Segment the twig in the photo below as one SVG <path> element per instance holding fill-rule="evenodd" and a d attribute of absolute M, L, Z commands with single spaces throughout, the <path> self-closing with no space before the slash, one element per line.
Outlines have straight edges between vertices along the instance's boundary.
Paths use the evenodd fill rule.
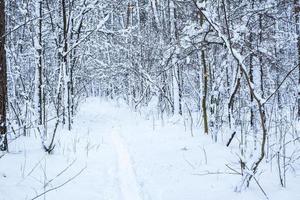
<path fill-rule="evenodd" d="M 184 160 L 188 163 L 189 167 L 190 165 L 192 169 L 195 169 L 195 167 L 189 160 L 188 161 L 184 155 L 183 156 Z"/>
<path fill-rule="evenodd" d="M 220 171 L 215 172 L 211 172 L 207 171 L 206 173 L 193 173 L 192 175 L 202 176 L 209 175 L 240 175 L 240 173 L 232 172 L 218 172 Z"/>
<path fill-rule="evenodd" d="M 45 195 L 45 194 L 60 188 L 67 184 L 73 180 L 81 174 L 87 167 L 86 165 L 84 168 L 80 170 L 77 174 L 72 177 L 65 182 L 53 188 L 47 190 L 38 195 L 31 199 L 29 200 L 33 200 L 37 199 L 42 196 Z"/>
<path fill-rule="evenodd" d="M 243 174 L 240 172 L 239 172 L 231 167 L 227 164 L 225 166 L 234 172 L 241 175 Z"/>
<path fill-rule="evenodd" d="M 20 28 L 26 25 L 31 22 L 39 19 L 41 17 L 35 17 L 33 18 L 32 18 L 27 21 L 26 21 L 22 24 L 18 25 L 11 30 L 5 33 L 4 35 L 0 36 L 0 38 L 5 37 L 10 34 L 16 31 Z M 53 10 L 48 12 L 44 14 L 43 14 L 42 18 L 43 17 L 51 13 L 52 12 L 56 11 L 59 9 L 55 9 Z"/>
<path fill-rule="evenodd" d="M 42 158 L 42 159 L 39 160 L 32 169 L 26 176 L 27 177 L 31 175 L 31 174 L 37 167 L 42 161 L 45 157 L 45 154 Z"/>
<path fill-rule="evenodd" d="M 259 183 L 255 176 L 253 176 L 253 178 L 259 187 L 262 192 L 266 198 L 267 199 L 269 199 L 266 193 L 262 187 Z"/>
<path fill-rule="evenodd" d="M 296 66 L 289 71 L 280 83 L 274 92 L 262 103 L 262 105 L 266 104 L 277 92 L 281 87 L 285 81 L 295 69 L 297 69 L 299 65 Z"/>
<path fill-rule="evenodd" d="M 267 199 L 269 199 L 266 193 L 258 181 L 254 175 L 252 175 L 252 177 L 262 192 L 266 198 Z M 246 167 L 248 170 L 250 169 L 246 166 Z"/>
<path fill-rule="evenodd" d="M 205 149 L 203 145 L 202 149 L 204 154 L 205 160 L 205 162 L 206 166 L 208 161 L 207 160 L 207 154 Z"/>
<path fill-rule="evenodd" d="M 75 159 L 71 162 L 73 163 L 71 163 L 64 169 L 58 174 L 53 178 L 46 183 L 45 186 L 46 187 L 54 180 L 64 173 L 65 172 L 71 167 L 73 166 L 76 161 L 76 159 Z"/>

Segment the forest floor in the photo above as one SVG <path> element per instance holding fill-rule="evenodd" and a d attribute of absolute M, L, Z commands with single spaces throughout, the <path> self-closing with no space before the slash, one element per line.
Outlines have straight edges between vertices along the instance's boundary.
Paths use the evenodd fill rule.
<path fill-rule="evenodd" d="M 89 99 L 80 107 L 71 132 L 60 130 L 57 136 L 57 143 L 53 155 L 46 155 L 41 148 L 39 136 L 33 134 L 29 137 L 24 137 L 14 141 L 10 145 L 10 153 L 0 158 L 0 200 L 18 200 L 33 199 L 39 195 L 37 199 L 60 200 L 188 200 L 253 200 L 266 199 L 257 185 L 253 182 L 249 189 L 240 193 L 233 192 L 241 179 L 240 175 L 234 175 L 227 165 L 235 169 L 239 168 L 238 159 L 230 148 L 226 148 L 223 144 L 215 144 L 209 136 L 205 136 L 199 131 L 194 130 L 195 137 L 191 137 L 190 129 L 184 126 L 181 120 L 175 118 L 167 120 L 163 123 L 150 114 L 146 116 L 132 111 L 124 104 L 97 99 Z M 300 200 L 300 177 L 295 174 L 288 177 L 288 189 L 281 189 L 275 168 L 273 173 L 266 171 L 259 177 L 259 181 L 270 200 Z"/>

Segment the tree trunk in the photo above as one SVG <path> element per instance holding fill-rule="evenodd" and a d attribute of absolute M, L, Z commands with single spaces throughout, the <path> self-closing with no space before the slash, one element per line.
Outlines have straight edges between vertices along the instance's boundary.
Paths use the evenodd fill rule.
<path fill-rule="evenodd" d="M 37 49 L 38 57 L 38 64 L 37 68 L 38 78 L 38 86 L 37 84 L 38 92 L 38 113 L 39 117 L 38 121 L 38 125 L 41 127 L 45 125 L 45 117 L 44 102 L 44 96 L 43 75 L 44 77 L 43 68 L 43 60 L 42 37 L 42 1 L 39 1 L 37 5 L 38 5 L 39 12 L 38 27 L 38 43 L 36 49 Z M 41 133 L 45 135 L 44 129 Z"/>
<path fill-rule="evenodd" d="M 208 134 L 209 129 L 208 126 L 208 120 L 207 107 L 207 103 L 208 85 L 208 73 L 206 61 L 205 56 L 205 52 L 203 49 L 201 52 L 201 59 L 203 67 L 203 88 L 202 105 L 203 118 L 204 124 L 204 133 L 207 134 Z"/>
<path fill-rule="evenodd" d="M 71 122 L 71 95 L 70 68 L 68 56 L 67 54 L 68 50 L 68 39 L 69 25 L 67 13 L 67 5 L 66 0 L 62 0 L 62 7 L 63 27 L 63 61 L 62 65 L 63 83 L 62 91 L 63 99 L 63 124 L 65 124 L 67 118 L 68 126 L 68 130 L 71 130 L 72 127 Z"/>
<path fill-rule="evenodd" d="M 204 127 L 204 133 L 207 134 L 209 133 L 208 119 L 207 104 L 208 86 L 208 67 L 207 67 L 205 51 L 203 48 L 201 51 L 201 61 L 203 69 L 202 88 L 203 89 L 202 94 L 202 104 L 201 102 L 202 107 Z M 204 15 L 201 12 L 199 13 L 200 17 L 200 25 L 203 26 L 205 19 Z M 205 2 L 205 1 L 206 0 L 202 1 Z"/>
<path fill-rule="evenodd" d="M 8 150 L 7 137 L 6 117 L 7 97 L 7 70 L 6 61 L 5 40 L 5 0 L 0 0 L 0 150 L 2 151 L 6 151 Z"/>
<path fill-rule="evenodd" d="M 298 68 L 299 69 L 298 74 L 299 74 L 298 81 L 298 89 L 297 104 L 298 102 L 297 117 L 299 121 L 300 119 L 300 63 L 300 32 L 299 17 L 299 13 L 300 9 L 299 0 L 294 0 L 294 6 L 295 20 L 296 26 L 297 42 L 297 46 Z"/>

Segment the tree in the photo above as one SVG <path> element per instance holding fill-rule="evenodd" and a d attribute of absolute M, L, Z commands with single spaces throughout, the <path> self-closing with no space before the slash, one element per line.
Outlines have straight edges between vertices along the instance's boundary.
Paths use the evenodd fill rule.
<path fill-rule="evenodd" d="M 43 58 L 43 54 L 42 33 L 42 25 L 43 18 L 42 20 L 43 9 L 43 5 L 42 0 L 41 0 L 37 2 L 36 10 L 37 8 L 38 12 L 38 22 L 37 35 L 35 47 L 37 52 L 37 58 L 38 56 L 37 63 L 37 73 L 36 71 L 37 77 L 37 85 L 38 95 L 37 109 L 38 117 L 38 124 L 40 129 L 40 134 L 42 134 L 44 138 L 46 135 L 45 130 L 46 132 L 45 125 L 45 106 L 44 85 L 44 75 Z"/>
<path fill-rule="evenodd" d="M 297 55 L 298 71 L 298 92 L 297 96 L 298 96 L 297 102 L 298 106 L 297 113 L 298 120 L 300 120 L 300 24 L 299 26 L 300 21 L 299 17 L 300 7 L 299 0 L 294 0 L 294 13 L 296 26 L 297 44 Z"/>
<path fill-rule="evenodd" d="M 5 39 L 5 0 L 0 0 L 0 150 L 5 151 L 8 149 L 7 138 L 7 134 L 6 119 L 7 115 L 6 111 L 7 105 L 7 71 L 6 60 Z"/>

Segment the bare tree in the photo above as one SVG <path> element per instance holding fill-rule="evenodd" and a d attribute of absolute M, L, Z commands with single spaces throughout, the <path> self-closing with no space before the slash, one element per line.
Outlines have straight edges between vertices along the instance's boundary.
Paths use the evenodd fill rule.
<path fill-rule="evenodd" d="M 6 122 L 7 118 L 6 120 L 7 94 L 7 70 L 6 61 L 5 40 L 5 0 L 0 0 L 0 150 L 5 151 L 8 149 L 7 140 L 7 134 L 6 136 L 7 131 Z"/>

